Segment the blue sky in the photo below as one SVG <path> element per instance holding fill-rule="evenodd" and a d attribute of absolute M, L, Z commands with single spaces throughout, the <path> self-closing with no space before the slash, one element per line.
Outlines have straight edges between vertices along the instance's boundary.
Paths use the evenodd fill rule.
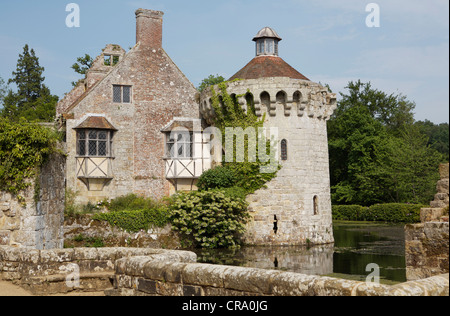
<path fill-rule="evenodd" d="M 344 92 L 348 81 L 361 79 L 364 83 L 370 81 L 373 87 L 389 93 L 401 93 L 416 103 L 415 116 L 417 120 L 428 119 L 436 123 L 449 122 L 449 0 L 443 0 L 266 0 L 90 0 L 47 0 L 43 1 L 21 0 L 12 1 L 0 0 L 0 77 L 7 81 L 15 69 L 18 57 L 26 43 L 35 50 L 41 65 L 45 67 L 45 82 L 52 92 L 61 97 L 71 89 L 71 82 L 80 78 L 70 67 L 78 57 L 88 53 L 95 58 L 108 43 L 118 44 L 128 51 L 135 43 L 135 9 L 142 8 L 164 11 L 163 42 L 164 49 L 195 86 L 212 73 L 229 78 L 253 58 L 255 53 L 254 44 L 251 40 L 261 28 L 268 26 L 273 27 L 284 40 L 280 43 L 280 56 L 288 63 L 313 81 L 329 84 L 334 92 Z M 380 28 L 370 28 L 366 27 L 366 4 L 376 2 L 380 8 Z M 68 14 L 65 10 L 67 3 L 78 3 L 80 11 L 80 28 L 68 28 L 65 23 Z"/>

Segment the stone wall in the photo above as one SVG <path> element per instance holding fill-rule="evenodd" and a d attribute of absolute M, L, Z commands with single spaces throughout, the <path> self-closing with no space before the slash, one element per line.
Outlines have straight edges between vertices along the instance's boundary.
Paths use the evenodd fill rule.
<path fill-rule="evenodd" d="M 64 242 L 66 247 L 83 247 L 91 240 L 100 240 L 105 247 L 125 247 L 148 248 L 154 248 L 175 249 L 180 248 L 179 240 L 177 234 L 173 232 L 170 224 L 163 228 L 151 228 L 146 231 L 142 230 L 138 232 L 132 233 L 127 232 L 120 228 L 112 226 L 106 221 L 93 220 L 91 215 L 81 215 L 76 217 L 66 218 L 64 222 Z"/>
<path fill-rule="evenodd" d="M 32 181 L 32 185 L 26 189 L 23 195 L 25 199 L 25 203 L 20 203 L 16 197 L 6 192 L 0 192 L 0 245 L 9 245 L 31 247 L 39 249 L 63 248 L 63 229 L 65 190 L 64 184 L 65 174 L 65 157 L 55 153 L 41 169 L 37 182 Z"/>
<path fill-rule="evenodd" d="M 441 275 L 422 280 L 390 286 L 325 277 L 307 275 L 280 271 L 196 263 L 196 256 L 193 252 L 157 249 L 125 248 L 86 248 L 46 250 L 0 246 L 0 279 L 13 282 L 36 295 L 46 295 L 73 292 L 96 292 L 103 291 L 108 296 L 241 296 L 246 295 L 269 296 L 449 296 L 449 274 Z"/>
<path fill-rule="evenodd" d="M 423 280 L 390 286 L 325 277 L 315 276 L 286 272 L 248 268 L 159 260 L 146 256 L 124 258 L 116 261 L 114 281 L 114 288 L 105 291 L 106 295 L 129 296 L 449 296 L 449 275 L 443 275 Z"/>
<path fill-rule="evenodd" d="M 407 280 L 415 280 L 449 272 L 449 226 L 448 217 L 449 195 L 449 164 L 443 164 L 439 168 L 441 178 L 437 184 L 437 193 L 434 200 L 430 204 L 431 208 L 425 208 L 421 209 L 421 224 L 407 225 L 405 228 L 405 247 L 407 271 Z"/>
<path fill-rule="evenodd" d="M 58 294 L 72 292 L 96 292 L 111 288 L 111 280 L 114 274 L 116 260 L 127 257 L 138 256 L 146 256 L 155 260 L 169 260 L 173 262 L 195 262 L 196 258 L 194 253 L 182 251 L 174 251 L 159 249 L 121 248 L 88 248 L 41 250 L 29 248 L 19 248 L 0 246 L 0 279 L 12 282 L 22 287 L 35 295 L 41 295 Z M 80 285 L 75 285 L 75 277 L 79 277 Z"/>
<path fill-rule="evenodd" d="M 281 77 L 241 80 L 229 83 L 227 92 L 231 95 L 236 95 L 241 106 L 247 110 L 247 98 L 253 98 L 256 114 L 260 119 L 265 115 L 264 127 L 277 132 L 278 152 L 278 161 L 282 166 L 275 179 L 267 183 L 267 188 L 261 189 L 248 197 L 250 215 L 252 219 L 248 225 L 245 240 L 246 244 L 265 245 L 294 245 L 334 243 L 332 223 L 327 126 L 327 121 L 334 111 L 337 97 L 319 84 L 309 81 Z M 211 91 L 206 90 L 201 94 L 200 109 L 203 116 L 209 123 L 213 123 L 214 113 L 211 102 Z M 282 160 L 281 140 L 287 142 L 287 160 Z"/>
<path fill-rule="evenodd" d="M 66 119 L 65 124 L 67 147 L 67 188 L 77 193 L 76 202 L 81 204 L 119 197 L 131 193 L 159 199 L 168 195 L 173 186 L 165 177 L 165 135 L 160 131 L 176 117 L 200 119 L 199 109 L 195 97 L 197 90 L 166 53 L 161 45 L 163 17 L 163 12 L 141 9 L 136 11 L 137 43 L 127 54 L 117 45 L 108 45 L 86 75 L 87 90 L 77 98 L 79 88 L 75 88 L 58 104 L 57 111 Z M 110 175 L 104 179 L 89 179 L 88 181 L 101 181 L 102 186 L 90 189 L 78 178 L 79 166 L 77 166 L 77 134 L 75 128 L 90 116 L 104 117 L 118 130 L 113 134 Z M 131 103 L 113 103 L 113 85 L 131 86 Z M 119 62 L 115 65 L 105 66 L 102 60 L 108 55 L 120 54 Z M 94 83 L 90 83 L 91 76 Z"/>

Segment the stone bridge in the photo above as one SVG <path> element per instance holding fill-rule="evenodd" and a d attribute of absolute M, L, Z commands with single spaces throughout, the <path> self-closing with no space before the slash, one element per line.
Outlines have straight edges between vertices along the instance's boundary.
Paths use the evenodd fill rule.
<path fill-rule="evenodd" d="M 108 296 L 242 296 L 246 295 L 265 296 L 449 296 L 449 274 L 441 275 L 421 280 L 408 282 L 392 286 L 286 272 L 249 268 L 204 264 L 196 263 L 196 256 L 193 252 L 172 250 L 133 248 L 78 248 L 70 249 L 38 250 L 30 248 L 17 248 L 9 246 L 0 246 L 0 279 L 17 284 L 35 295 L 47 295 L 74 292 L 96 292 L 103 291 Z"/>

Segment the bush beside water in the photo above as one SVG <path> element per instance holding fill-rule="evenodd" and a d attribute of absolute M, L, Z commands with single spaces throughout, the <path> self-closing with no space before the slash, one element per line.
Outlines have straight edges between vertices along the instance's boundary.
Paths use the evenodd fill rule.
<path fill-rule="evenodd" d="M 416 223 L 420 222 L 420 209 L 428 206 L 419 204 L 411 204 L 392 203 L 388 204 L 377 204 L 369 207 L 365 207 L 357 205 L 333 205 L 332 210 L 333 220 L 362 221 L 384 222 L 397 223 Z"/>

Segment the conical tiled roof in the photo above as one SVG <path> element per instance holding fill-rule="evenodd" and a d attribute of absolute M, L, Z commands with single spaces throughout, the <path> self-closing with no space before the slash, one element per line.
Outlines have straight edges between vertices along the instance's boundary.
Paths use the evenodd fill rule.
<path fill-rule="evenodd" d="M 259 56 L 251 60 L 248 64 L 229 79 L 229 80 L 242 79 L 255 79 L 271 77 L 286 77 L 294 79 L 310 80 L 287 63 L 281 58 L 277 56 Z"/>

